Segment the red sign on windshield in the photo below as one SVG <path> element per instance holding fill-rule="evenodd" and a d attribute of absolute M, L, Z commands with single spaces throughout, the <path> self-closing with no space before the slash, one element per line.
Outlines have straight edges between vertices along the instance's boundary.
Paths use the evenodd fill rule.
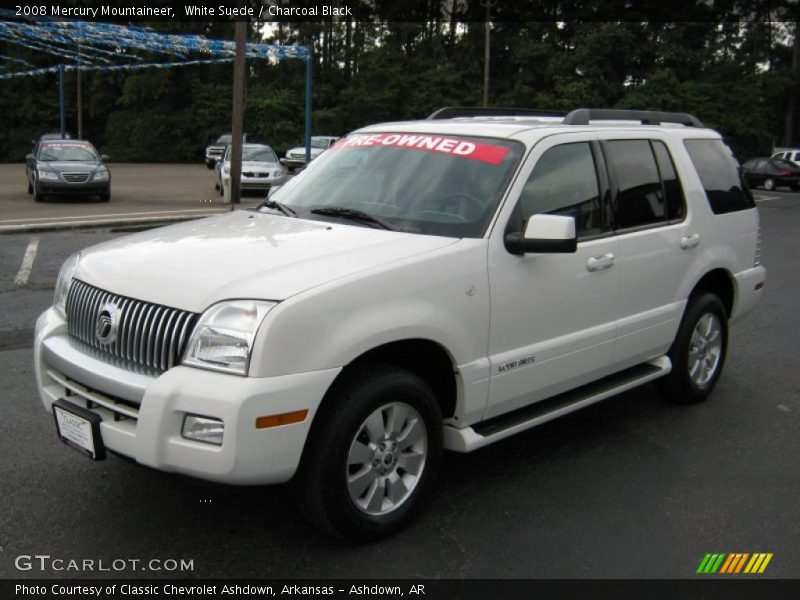
<path fill-rule="evenodd" d="M 379 133 L 381 134 L 355 134 L 339 140 L 331 149 L 348 149 L 364 147 L 397 147 L 444 154 L 483 162 L 495 165 L 500 164 L 509 151 L 507 147 L 472 141 L 451 137 L 436 135 Z"/>

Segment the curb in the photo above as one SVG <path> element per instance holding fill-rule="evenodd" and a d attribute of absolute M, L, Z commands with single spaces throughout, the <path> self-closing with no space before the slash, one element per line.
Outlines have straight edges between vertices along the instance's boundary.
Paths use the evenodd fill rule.
<path fill-rule="evenodd" d="M 63 221 L 51 223 L 24 223 L 16 225 L 0 225 L 0 234 L 27 233 L 80 229 L 103 228 L 117 226 L 143 224 L 167 224 L 204 218 L 221 214 L 226 214 L 230 211 L 221 211 L 197 215 L 170 215 L 129 218 L 122 216 L 116 218 L 112 216 L 106 219 Z"/>

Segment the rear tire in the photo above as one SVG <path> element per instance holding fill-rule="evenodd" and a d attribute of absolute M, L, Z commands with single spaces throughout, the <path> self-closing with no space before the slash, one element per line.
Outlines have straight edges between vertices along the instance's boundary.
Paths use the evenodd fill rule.
<path fill-rule="evenodd" d="M 328 392 L 310 430 L 301 462 L 293 481 L 296 505 L 310 522 L 327 533 L 349 541 L 370 541 L 387 536 L 404 526 L 430 487 L 439 463 L 442 446 L 442 416 L 436 397 L 428 385 L 414 373 L 387 365 L 371 365 L 357 373 L 344 374 Z"/>
<path fill-rule="evenodd" d="M 766 178 L 763 184 L 764 189 L 768 191 L 771 191 L 775 189 L 775 181 L 771 178 Z"/>
<path fill-rule="evenodd" d="M 668 353 L 673 366 L 670 374 L 658 380 L 657 385 L 666 398 L 672 402 L 682 404 L 692 404 L 704 400 L 713 390 L 721 374 L 726 356 L 728 336 L 727 315 L 725 308 L 718 296 L 707 292 L 702 292 L 690 299 L 674 342 Z"/>
<path fill-rule="evenodd" d="M 33 187 L 30 182 L 31 181 L 27 181 L 27 192 L 29 195 L 33 193 Z"/>

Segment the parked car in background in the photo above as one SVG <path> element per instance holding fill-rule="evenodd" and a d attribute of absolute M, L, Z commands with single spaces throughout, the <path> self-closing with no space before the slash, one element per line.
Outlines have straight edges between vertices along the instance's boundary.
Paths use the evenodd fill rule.
<path fill-rule="evenodd" d="M 775 148 L 775 149 L 771 158 L 776 159 L 784 159 L 794 163 L 796 165 L 800 166 L 800 148 Z"/>
<path fill-rule="evenodd" d="M 222 159 L 223 156 L 227 147 L 230 143 L 232 138 L 231 134 L 223 134 L 218 137 L 216 141 L 211 142 L 206 148 L 205 153 L 205 162 L 208 169 L 214 169 L 217 162 Z M 247 142 L 247 134 L 243 134 L 243 142 Z"/>
<path fill-rule="evenodd" d="M 34 195 L 34 201 L 39 202 L 49 195 L 68 195 L 97 196 L 103 201 L 110 201 L 110 172 L 105 163 L 109 158 L 105 155 L 100 155 L 90 142 L 83 140 L 56 139 L 39 141 L 36 153 L 26 155 L 26 174 L 28 182 L 28 193 Z"/>
<path fill-rule="evenodd" d="M 762 186 L 767 190 L 772 190 L 781 186 L 790 188 L 794 191 L 800 190 L 800 167 L 789 160 L 764 157 L 760 157 L 749 160 L 742 165 L 742 172 L 748 184 L 752 187 Z"/>
<path fill-rule="evenodd" d="M 305 166 L 306 162 L 306 147 L 302 145 L 293 148 L 287 151 L 285 158 L 280 160 L 282 164 L 291 170 Z M 311 136 L 310 152 L 312 161 L 316 158 L 340 138 L 335 136 Z"/>
<path fill-rule="evenodd" d="M 270 146 L 262 144 L 244 144 L 242 152 L 242 168 L 241 191 L 261 191 L 267 193 L 272 186 L 281 186 L 287 178 L 287 171 L 282 167 L 276 154 Z M 230 161 L 231 147 L 228 146 L 221 161 L 216 164 L 216 182 L 215 187 L 223 196 L 225 186 L 230 185 Z"/>

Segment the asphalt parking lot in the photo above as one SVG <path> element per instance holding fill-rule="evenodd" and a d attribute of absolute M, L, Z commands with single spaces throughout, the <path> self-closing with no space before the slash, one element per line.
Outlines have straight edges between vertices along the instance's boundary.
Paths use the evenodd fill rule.
<path fill-rule="evenodd" d="M 111 198 L 109 202 L 101 202 L 95 197 L 50 197 L 41 203 L 35 203 L 32 196 L 27 194 L 25 168 L 23 164 L 0 164 L 0 231 L 27 229 L 42 229 L 72 226 L 147 222 L 193 218 L 230 210 L 230 204 L 224 204 L 222 198 L 214 188 L 215 174 L 203 164 L 110 164 L 111 178 Z M 258 204 L 263 194 L 244 196 L 239 208 Z"/>
<path fill-rule="evenodd" d="M 363 578 L 691 578 L 707 552 L 767 552 L 775 554 L 763 578 L 800 578 L 800 483 L 797 445 L 800 438 L 800 378 L 797 367 L 800 278 L 800 193 L 759 193 L 768 284 L 758 309 L 733 327 L 725 373 L 711 400 L 691 408 L 667 405 L 650 384 L 469 455 L 446 454 L 432 497 L 413 525 L 391 539 L 365 546 L 350 546 L 325 537 L 302 521 L 292 506 L 285 486 L 244 488 L 209 485 L 145 469 L 114 458 L 95 464 L 57 441 L 51 417 L 39 403 L 34 389 L 31 342 L 34 319 L 50 304 L 59 264 L 73 251 L 126 233 L 105 229 L 0 235 L 0 354 L 3 376 L 0 388 L 0 479 L 3 489 L 0 516 L 0 578 L 56 576 Z M 160 559 L 193 560 L 191 572 L 125 570 L 111 573 L 82 573 L 15 569 L 16 556 L 42 554 L 67 560 Z M 32 239 L 36 239 L 36 257 L 24 282 L 19 277 Z"/>

